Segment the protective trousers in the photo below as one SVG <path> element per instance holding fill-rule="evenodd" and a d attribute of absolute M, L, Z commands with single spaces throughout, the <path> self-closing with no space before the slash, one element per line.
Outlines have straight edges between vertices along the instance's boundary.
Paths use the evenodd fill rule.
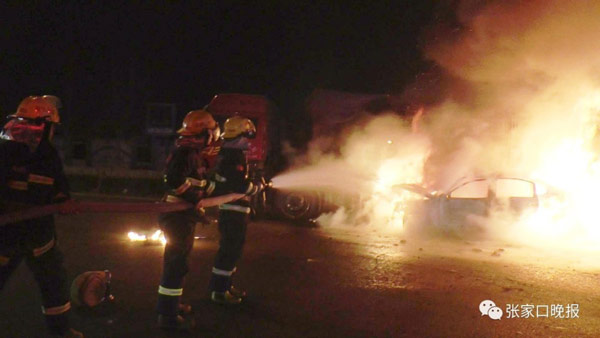
<path fill-rule="evenodd" d="M 235 271 L 236 263 L 241 256 L 246 236 L 247 225 L 249 218 L 249 214 L 245 212 L 221 209 L 219 212 L 220 247 L 215 258 L 210 285 L 209 284 L 210 291 L 220 292 L 224 292 L 230 289 L 232 281 L 232 276 Z"/>
<path fill-rule="evenodd" d="M 189 255 L 192 249 L 194 241 L 194 235 L 196 220 L 189 216 L 189 212 L 184 211 L 182 212 L 167 213 L 159 215 L 159 223 L 164 233 L 167 242 L 165 248 L 163 262 L 163 270 L 159 290 L 157 309 L 158 313 L 167 316 L 176 316 L 178 307 L 183 290 L 184 277 L 189 270 Z"/>
<path fill-rule="evenodd" d="M 58 247 L 53 220 L 52 216 L 7 225 L 0 227 L 0 290 L 4 288 L 6 282 L 24 258 L 28 267 L 32 272 L 41 292 L 43 302 L 42 311 L 45 316 L 47 326 L 51 334 L 63 334 L 69 329 L 68 316 L 71 305 L 69 301 L 67 274 L 63 264 L 63 256 Z"/>

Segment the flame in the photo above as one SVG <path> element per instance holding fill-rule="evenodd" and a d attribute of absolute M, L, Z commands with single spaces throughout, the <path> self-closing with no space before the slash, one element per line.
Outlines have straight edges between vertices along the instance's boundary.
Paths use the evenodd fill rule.
<path fill-rule="evenodd" d="M 156 241 L 161 243 L 162 245 L 166 245 L 166 239 L 162 231 L 161 230 L 157 230 L 150 238 L 152 241 Z"/>
<path fill-rule="evenodd" d="M 558 125 L 553 125 L 554 129 L 550 131 L 555 139 L 549 142 L 539 142 L 534 145 L 525 145 L 524 152 L 532 152 L 531 147 L 535 147 L 539 158 L 538 165 L 532 167 L 531 177 L 552 187 L 560 194 L 541 194 L 540 207 L 536 213 L 524 217 L 517 222 L 516 227 L 520 228 L 521 233 L 517 238 L 536 238 L 536 243 L 545 246 L 560 247 L 597 248 L 600 243 L 600 228 L 597 221 L 598 217 L 596 201 L 596 196 L 600 189 L 600 173 L 599 150 L 596 144 L 600 106 L 600 91 L 590 86 L 583 95 L 575 99 L 572 108 L 564 111 L 565 120 L 574 120 Z M 530 126 L 529 132 L 541 129 Z"/>
<path fill-rule="evenodd" d="M 163 232 L 161 230 L 157 230 L 151 235 L 139 233 L 132 231 L 128 232 L 128 237 L 130 241 L 134 242 L 155 243 L 159 243 L 163 245 L 163 246 L 166 245 L 166 239 Z"/>
<path fill-rule="evenodd" d="M 128 234 L 128 239 L 129 237 L 130 241 L 146 241 L 147 239 L 147 237 L 145 235 L 139 234 L 133 231 L 130 231 Z"/>
<path fill-rule="evenodd" d="M 436 100 L 414 116 L 411 127 L 413 137 L 406 137 L 406 127 L 388 119 L 378 118 L 348 135 L 339 157 L 340 163 L 374 179 L 366 183 L 336 172 L 340 185 L 359 186 L 360 193 L 367 196 L 359 213 L 345 218 L 339 212 L 329 217 L 332 223 L 347 224 L 362 218 L 377 226 L 399 222 L 403 197 L 389 187 L 394 184 L 419 183 L 433 190 L 445 191 L 460 177 L 498 175 L 534 180 L 539 198 L 539 208 L 534 213 L 525 213 L 519 217 L 496 210 L 488 220 L 492 238 L 536 245 L 549 249 L 567 247 L 576 251 L 600 248 L 600 230 L 597 195 L 600 190 L 600 61 L 598 57 L 600 25 L 600 2 L 547 0 L 523 2 L 495 1 L 459 6 L 457 16 L 461 28 L 449 31 L 445 39 L 443 23 L 432 30 L 432 39 L 424 45 L 425 56 L 440 68 L 440 88 L 430 88 Z M 426 138 L 430 146 L 419 147 L 415 137 Z M 409 165 L 409 158 L 422 165 L 417 170 Z M 423 82 L 424 91 L 429 92 L 428 82 Z"/>
<path fill-rule="evenodd" d="M 404 146 L 397 146 L 393 140 L 389 139 L 384 142 L 390 145 L 394 144 L 390 153 L 389 149 L 385 155 L 390 156 L 378 158 L 371 155 L 368 162 L 376 168 L 374 181 L 369 184 L 371 188 L 365 199 L 364 204 L 357 215 L 359 219 L 367 219 L 369 224 L 379 228 L 383 226 L 392 231 L 402 229 L 404 214 L 404 205 L 410 196 L 408 192 L 401 190 L 397 191 L 393 188 L 396 184 L 422 182 L 423 165 L 428 153 L 428 143 L 414 135 L 404 139 Z M 379 143 L 375 143 L 376 148 Z"/>

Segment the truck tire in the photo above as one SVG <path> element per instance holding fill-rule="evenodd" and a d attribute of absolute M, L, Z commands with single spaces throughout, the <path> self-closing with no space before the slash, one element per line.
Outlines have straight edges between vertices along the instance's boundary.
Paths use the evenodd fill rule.
<path fill-rule="evenodd" d="M 317 193 L 301 191 L 282 191 L 278 190 L 273 192 L 273 207 L 274 211 L 277 216 L 286 220 L 297 221 L 308 221 L 319 216 L 322 211 L 322 199 Z"/>

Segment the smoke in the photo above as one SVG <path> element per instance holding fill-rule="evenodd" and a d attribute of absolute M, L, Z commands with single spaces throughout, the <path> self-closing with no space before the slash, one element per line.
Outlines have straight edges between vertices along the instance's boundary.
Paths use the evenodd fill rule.
<path fill-rule="evenodd" d="M 341 142 L 336 152 L 324 152 L 324 149 L 331 149 L 331 138 L 318 138 L 311 143 L 306 156 L 296 159 L 297 166 L 289 171 L 273 178 L 274 186 L 281 189 L 293 188 L 298 189 L 324 190 L 331 194 L 339 194 L 361 198 L 361 209 L 340 208 L 333 214 L 324 215 L 318 220 L 322 225 L 374 225 L 379 226 L 401 222 L 401 215 L 398 215 L 396 209 L 399 196 L 392 194 L 392 186 L 401 183 L 418 183 L 422 181 L 423 164 L 428 155 L 430 145 L 428 139 L 423 135 L 411 133 L 411 123 L 394 114 L 385 114 L 380 116 L 368 118 L 342 132 Z"/>
<path fill-rule="evenodd" d="M 436 105 L 426 107 L 418 129 L 420 134 L 411 133 L 405 122 L 389 116 L 376 119 L 353 130 L 339 141 L 343 146 L 338 156 L 322 155 L 316 142 L 307 162 L 315 172 L 335 164 L 336 186 L 356 186 L 357 191 L 370 193 L 373 197 L 365 201 L 363 209 L 351 215 L 343 208 L 336 214 L 325 216 L 327 223 L 348 223 L 387 224 L 395 222 L 402 212 L 388 206 L 385 201 L 402 201 L 404 197 L 390 191 L 390 187 L 399 183 L 420 183 L 431 190 L 445 190 L 461 177 L 499 175 L 529 178 L 541 184 L 539 190 L 560 191 L 559 195 L 541 194 L 540 212 L 523 219 L 515 219 L 502 212 L 492 212 L 492 235 L 526 241 L 534 235 L 542 245 L 556 245 L 562 238 L 578 245 L 582 240 L 600 244 L 600 232 L 594 222 L 598 215 L 594 211 L 595 192 L 600 190 L 599 138 L 597 134 L 600 108 L 600 1 L 533 0 L 529 1 L 461 1 L 457 7 L 455 27 L 441 35 L 440 26 L 430 28 L 423 54 L 442 69 L 444 88 Z M 381 146 L 394 136 L 391 147 Z"/>
<path fill-rule="evenodd" d="M 600 235 L 594 220 L 598 217 L 592 204 L 593 192 L 600 190 L 598 154 L 600 144 L 597 135 L 600 107 L 600 59 L 598 55 L 600 48 L 600 20 L 600 1 L 496 1 L 484 3 L 463 1 L 457 14 L 460 28 L 428 45 L 424 54 L 447 72 L 446 100 L 430 110 L 423 128 L 432 139 L 433 149 L 426 168 L 425 181 L 431 186 L 442 189 L 461 176 L 495 174 L 513 175 L 531 179 L 559 190 L 561 195 L 542 194 L 540 212 L 517 220 L 501 212 L 493 212 L 491 225 L 495 236 L 531 243 L 531 238 L 537 238 L 536 243 L 544 246 L 598 244 Z"/>
<path fill-rule="evenodd" d="M 480 8 L 474 8 L 464 1 L 457 15 L 462 25 L 459 34 L 427 46 L 424 53 L 453 76 L 445 80 L 458 82 L 456 86 L 447 85 L 446 101 L 429 112 L 427 131 L 432 138 L 435 150 L 430 160 L 434 168 L 428 180 L 442 187 L 455 176 L 480 172 L 507 172 L 526 173 L 546 157 L 534 147 L 521 147 L 525 143 L 552 143 L 551 149 L 568 134 L 578 134 L 589 119 L 589 112 L 579 107 L 590 94 L 596 95 L 600 60 L 597 56 L 600 45 L 600 21 L 596 19 L 600 11 L 600 3 L 591 1 L 497 1 Z M 468 95 L 452 92 L 453 88 L 468 91 Z"/>

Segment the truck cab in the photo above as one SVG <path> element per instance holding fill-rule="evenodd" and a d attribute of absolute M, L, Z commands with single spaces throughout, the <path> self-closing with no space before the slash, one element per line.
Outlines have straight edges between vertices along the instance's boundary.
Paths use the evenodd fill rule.
<path fill-rule="evenodd" d="M 222 130 L 224 122 L 230 117 L 238 115 L 248 118 L 252 120 L 257 129 L 256 137 L 250 140 L 250 145 L 248 153 L 248 159 L 253 171 L 263 172 L 271 146 L 269 138 L 270 127 L 269 122 L 274 106 L 266 97 L 258 95 L 238 94 L 219 94 L 214 96 L 210 103 L 206 106 L 206 110 L 212 114 Z"/>

